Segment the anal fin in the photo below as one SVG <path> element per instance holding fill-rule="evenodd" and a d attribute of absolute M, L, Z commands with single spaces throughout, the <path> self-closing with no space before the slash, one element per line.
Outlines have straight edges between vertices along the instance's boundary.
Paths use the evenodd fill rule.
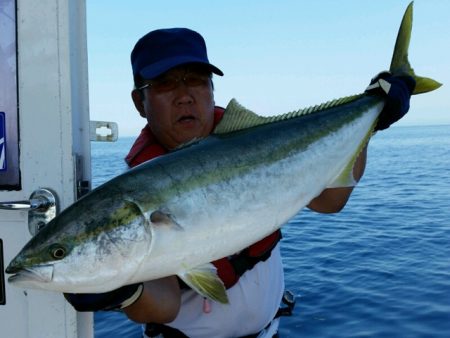
<path fill-rule="evenodd" d="M 356 186 L 357 182 L 354 177 L 353 173 L 353 169 L 357 159 L 361 152 L 368 143 L 371 136 L 372 136 L 375 125 L 375 121 L 372 126 L 368 131 L 366 135 L 363 139 L 355 152 L 348 163 L 338 176 L 334 180 L 331 184 L 326 187 L 329 188 L 353 187 Z"/>

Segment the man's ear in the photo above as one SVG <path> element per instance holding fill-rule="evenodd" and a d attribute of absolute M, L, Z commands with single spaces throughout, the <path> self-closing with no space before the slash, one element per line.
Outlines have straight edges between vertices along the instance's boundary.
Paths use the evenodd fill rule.
<path fill-rule="evenodd" d="M 143 101 L 144 103 L 144 94 L 140 91 L 136 89 L 134 89 L 131 93 L 132 99 L 136 109 L 142 117 L 146 118 L 146 116 Z"/>

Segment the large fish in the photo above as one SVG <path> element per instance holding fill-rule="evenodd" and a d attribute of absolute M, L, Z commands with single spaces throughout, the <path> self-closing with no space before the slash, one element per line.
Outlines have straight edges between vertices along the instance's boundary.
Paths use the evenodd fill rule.
<path fill-rule="evenodd" d="M 371 136 L 379 114 L 385 103 L 383 97 L 364 93 L 275 117 L 261 117 L 245 109 L 232 99 L 222 120 L 211 136 L 166 155 L 147 162 L 103 184 L 65 210 L 29 241 L 7 267 L 6 272 L 14 275 L 8 281 L 17 286 L 75 293 L 105 292 L 124 285 L 176 274 L 198 292 L 206 297 L 223 303 L 227 302 L 226 292 L 212 265 L 208 262 L 235 253 L 273 232 L 295 215 L 326 188 L 350 186 L 354 185 L 352 170 L 356 158 Z M 414 94 L 430 91 L 441 85 L 433 80 L 416 76 L 409 64 L 407 54 L 412 24 L 412 3 L 404 15 L 397 39 L 390 70 L 394 74 L 408 74 L 415 77 L 417 84 Z"/>

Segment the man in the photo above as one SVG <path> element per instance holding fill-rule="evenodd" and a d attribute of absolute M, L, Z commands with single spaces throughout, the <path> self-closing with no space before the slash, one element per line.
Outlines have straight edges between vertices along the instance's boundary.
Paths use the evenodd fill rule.
<path fill-rule="evenodd" d="M 255 337 L 264 330 L 273 337 L 279 321 L 274 321 L 284 288 L 284 280 L 279 246 L 280 232 L 278 231 L 237 254 L 213 262 L 227 289 L 229 304 L 210 303 L 185 285 L 175 276 L 124 287 L 108 293 L 93 295 L 66 295 L 67 300 L 79 311 L 92 311 L 122 308 L 129 318 L 140 323 L 152 323 L 147 326 L 146 334 L 151 337 L 162 333 L 166 337 Z M 209 62 L 204 41 L 200 34 L 185 28 L 154 30 L 138 40 L 131 55 L 135 88 L 132 92 L 132 98 L 137 111 L 148 121 L 126 158 L 130 168 L 152 158 L 163 155 L 193 140 L 208 136 L 222 117 L 224 110 L 215 106 L 213 90 L 212 74 L 223 75 L 221 70 Z M 384 129 L 404 115 L 409 107 L 409 99 L 415 83 L 411 78 L 395 78 L 387 73 L 381 73 L 372 83 L 382 78 L 391 83 L 391 90 L 386 95 L 387 103 L 376 128 Z M 336 188 L 325 190 L 307 206 L 313 210 L 325 213 L 338 212 L 344 207 L 353 188 Z M 357 159 L 353 174 L 357 181 L 363 176 L 366 159 L 366 148 Z"/>

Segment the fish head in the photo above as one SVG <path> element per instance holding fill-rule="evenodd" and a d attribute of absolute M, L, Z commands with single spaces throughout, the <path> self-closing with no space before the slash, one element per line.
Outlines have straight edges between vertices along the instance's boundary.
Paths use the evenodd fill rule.
<path fill-rule="evenodd" d="M 21 287 L 75 293 L 106 292 L 129 283 L 149 249 L 151 241 L 151 234 L 146 219 L 137 204 L 127 201 L 109 201 L 111 205 L 105 202 L 87 207 L 77 203 L 67 209 L 54 219 L 29 241 L 7 267 L 6 272 L 13 275 L 8 278 L 9 283 Z"/>

